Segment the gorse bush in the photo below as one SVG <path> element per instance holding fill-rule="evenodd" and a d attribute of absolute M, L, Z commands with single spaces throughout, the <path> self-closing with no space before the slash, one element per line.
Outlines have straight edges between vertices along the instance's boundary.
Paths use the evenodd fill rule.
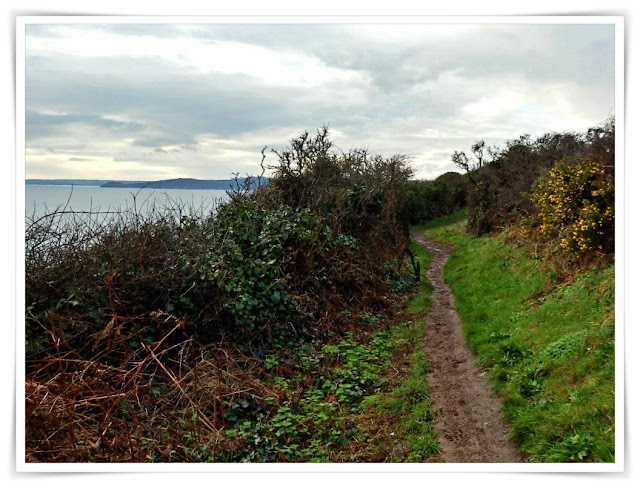
<path fill-rule="evenodd" d="M 527 134 L 506 142 L 506 147 L 485 147 L 484 141 L 479 141 L 472 146 L 473 157 L 469 157 L 463 152 L 456 151 L 452 156 L 453 162 L 466 171 L 469 178 L 467 198 L 468 231 L 476 236 L 501 230 L 507 226 L 516 223 L 523 217 L 530 217 L 537 213 L 537 207 L 528 196 L 534 183 L 547 171 L 564 158 L 589 160 L 598 163 L 605 173 L 613 176 L 615 156 L 615 123 L 613 117 L 600 126 L 590 128 L 585 133 L 548 133 L 535 139 Z"/>
<path fill-rule="evenodd" d="M 539 230 L 541 237 L 557 239 L 562 248 L 577 254 L 581 254 L 590 251 L 613 252 L 614 232 L 615 201 L 613 177 L 606 173 L 602 165 L 596 162 L 579 159 L 574 161 L 565 158 L 557 164 L 535 184 L 531 199 L 538 209 Z"/>

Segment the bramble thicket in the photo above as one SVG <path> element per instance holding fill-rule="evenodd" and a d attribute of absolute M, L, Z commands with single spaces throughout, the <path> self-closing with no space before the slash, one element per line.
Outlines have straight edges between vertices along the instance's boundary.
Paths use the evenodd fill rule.
<path fill-rule="evenodd" d="M 36 462 L 349 461 L 349 444 L 367 441 L 353 421 L 363 398 L 382 389 L 381 374 L 391 359 L 389 327 L 401 320 L 407 297 L 415 287 L 419 269 L 409 239 L 409 228 L 466 208 L 469 232 L 478 235 L 518 224 L 529 241 L 562 251 L 569 258 L 614 252 L 614 119 L 583 134 L 548 134 L 533 141 L 528 135 L 509 142 L 504 150 L 473 144 L 475 162 L 461 152 L 454 159 L 466 173 L 449 172 L 431 181 L 415 181 L 409 159 L 403 155 L 383 157 L 358 148 L 344 153 L 333 146 L 326 127 L 294 139 L 286 148 L 263 154 L 262 168 L 270 174 L 257 189 L 237 186 L 215 212 L 175 206 L 143 214 L 131 208 L 115 214 L 76 215 L 61 209 L 27 222 L 25 249 L 26 461 Z"/>
<path fill-rule="evenodd" d="M 360 150 L 340 155 L 333 149 L 325 127 L 312 136 L 305 132 L 284 150 L 274 151 L 273 178 L 256 190 L 238 185 L 214 214 L 178 207 L 142 214 L 132 208 L 115 215 L 77 215 L 61 211 L 28 222 L 26 238 L 26 452 L 28 461 L 74 462 L 93 461 L 195 461 L 204 459 L 223 460 L 248 460 L 261 451 L 258 461 L 298 460 L 303 454 L 327 461 L 333 448 L 347 443 L 352 429 L 336 410 L 348 411 L 376 382 L 362 377 L 365 372 L 380 369 L 383 349 L 373 334 L 385 331 L 377 322 L 399 310 L 403 297 L 414 282 L 405 258 L 409 248 L 408 232 L 401 222 L 402 194 L 411 172 L 406 157 L 381 158 Z M 302 439 L 295 453 L 277 425 L 286 409 L 294 419 L 319 400 L 338 396 L 340 403 L 326 406 L 332 417 L 323 430 Z M 250 442 L 251 435 L 272 431 L 262 451 Z M 361 361 L 335 368 L 362 347 Z M 346 339 L 357 330 L 359 342 L 353 345 Z M 338 347 L 334 353 L 323 348 L 332 343 Z"/>

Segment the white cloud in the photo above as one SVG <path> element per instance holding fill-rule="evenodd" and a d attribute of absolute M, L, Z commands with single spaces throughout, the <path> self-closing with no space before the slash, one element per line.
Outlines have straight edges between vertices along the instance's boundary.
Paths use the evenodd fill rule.
<path fill-rule="evenodd" d="M 521 110 L 526 103 L 526 99 L 523 94 L 513 90 L 508 90 L 497 94 L 483 97 L 476 101 L 462 108 L 464 114 L 477 120 L 489 121 L 510 116 Z"/>
<path fill-rule="evenodd" d="M 287 51 L 270 49 L 262 46 L 226 40 L 206 40 L 188 37 L 180 38 L 161 38 L 142 35 L 119 35 L 115 32 L 76 25 L 72 26 L 54 26 L 50 29 L 54 37 L 27 37 L 27 51 L 33 56 L 46 56 L 53 53 L 57 55 L 113 59 L 119 57 L 161 58 L 182 68 L 202 73 L 243 74 L 273 85 L 313 87 L 327 82 L 356 81 L 363 76 L 356 71 L 330 67 L 314 56 L 292 49 Z"/>

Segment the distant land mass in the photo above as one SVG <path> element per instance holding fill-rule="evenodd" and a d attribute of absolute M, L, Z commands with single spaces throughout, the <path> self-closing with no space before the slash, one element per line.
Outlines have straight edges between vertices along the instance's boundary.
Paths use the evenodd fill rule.
<path fill-rule="evenodd" d="M 260 179 L 256 177 L 248 177 L 246 178 L 220 180 L 204 180 L 189 178 L 183 178 L 155 181 L 132 181 L 110 180 L 55 179 L 56 180 L 39 179 L 28 179 L 24 182 L 28 185 L 65 185 L 88 186 L 96 186 L 104 188 L 138 188 L 161 189 L 180 189 L 203 190 L 228 190 L 237 185 L 243 187 L 247 185 L 253 189 L 259 185 Z M 262 184 L 267 183 L 270 179 L 262 177 Z"/>
<path fill-rule="evenodd" d="M 108 182 L 109 180 L 78 179 L 77 179 L 26 179 L 24 184 L 31 185 L 64 185 L 71 186 L 69 185 L 82 186 L 100 186 Z"/>

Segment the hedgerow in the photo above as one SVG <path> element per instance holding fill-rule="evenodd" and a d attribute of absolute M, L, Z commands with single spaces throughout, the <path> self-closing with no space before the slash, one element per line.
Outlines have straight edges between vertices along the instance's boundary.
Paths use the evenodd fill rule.
<path fill-rule="evenodd" d="M 566 158 L 577 160 L 581 159 L 599 164 L 602 170 L 613 177 L 615 170 L 615 120 L 611 118 L 601 125 L 593 127 L 582 133 L 548 133 L 534 139 L 528 134 L 506 142 L 506 147 L 486 147 L 485 141 L 479 141 L 472 145 L 473 156 L 468 156 L 462 151 L 456 151 L 452 156 L 452 161 L 467 173 L 469 181 L 466 198 L 468 219 L 467 230 L 475 236 L 502 230 L 508 226 L 518 223 L 523 217 L 528 218 L 537 214 L 537 206 L 529 197 L 533 184 L 554 166 L 558 162 Z"/>
<path fill-rule="evenodd" d="M 539 232 L 542 237 L 548 239 L 557 239 L 561 248 L 577 254 L 593 251 L 604 253 L 613 251 L 614 235 L 615 199 L 613 177 L 607 174 L 600 163 L 581 159 L 571 160 L 566 158 L 559 162 L 535 184 L 531 199 L 538 207 Z"/>
<path fill-rule="evenodd" d="M 409 242 L 398 217 L 400 193 L 411 171 L 404 157 L 385 158 L 358 151 L 344 155 L 330 153 L 326 131 L 319 131 L 318 137 L 295 139 L 290 150 L 281 151 L 272 180 L 256 190 L 237 186 L 213 213 L 174 207 L 143 213 L 133 209 L 107 214 L 78 215 L 62 209 L 28 223 L 26 238 L 25 315 L 26 391 L 26 455 L 29 462 L 283 460 L 316 458 L 318 443 L 351 440 L 353 427 L 338 419 L 327 424 L 327 432 L 303 436 L 300 451 L 288 450 L 277 437 L 297 429 L 282 422 L 307 420 L 311 414 L 341 415 L 357 407 L 357 399 L 376 386 L 372 370 L 364 361 L 375 362 L 368 351 L 369 335 L 379 330 L 378 317 L 391 317 L 402 299 L 400 283 L 412 281 L 404 259 Z M 245 442 L 252 434 L 273 436 L 263 454 Z M 306 390 L 313 392 L 322 408 L 315 409 L 302 399 Z M 328 181 L 321 178 L 328 165 L 335 169 Z M 358 344 L 351 342 L 349 331 L 357 331 Z M 339 354 L 327 348 L 335 341 Z M 328 459 L 324 446 L 319 459 Z M 311 374 L 309 361 L 316 361 Z"/>
<path fill-rule="evenodd" d="M 444 216 L 450 215 L 465 207 L 466 199 L 466 187 L 468 183 L 468 176 L 453 172 L 448 172 L 438 177 L 434 180 L 426 180 L 410 181 L 405 184 L 399 214 L 401 221 L 407 225 L 423 224 Z"/>

